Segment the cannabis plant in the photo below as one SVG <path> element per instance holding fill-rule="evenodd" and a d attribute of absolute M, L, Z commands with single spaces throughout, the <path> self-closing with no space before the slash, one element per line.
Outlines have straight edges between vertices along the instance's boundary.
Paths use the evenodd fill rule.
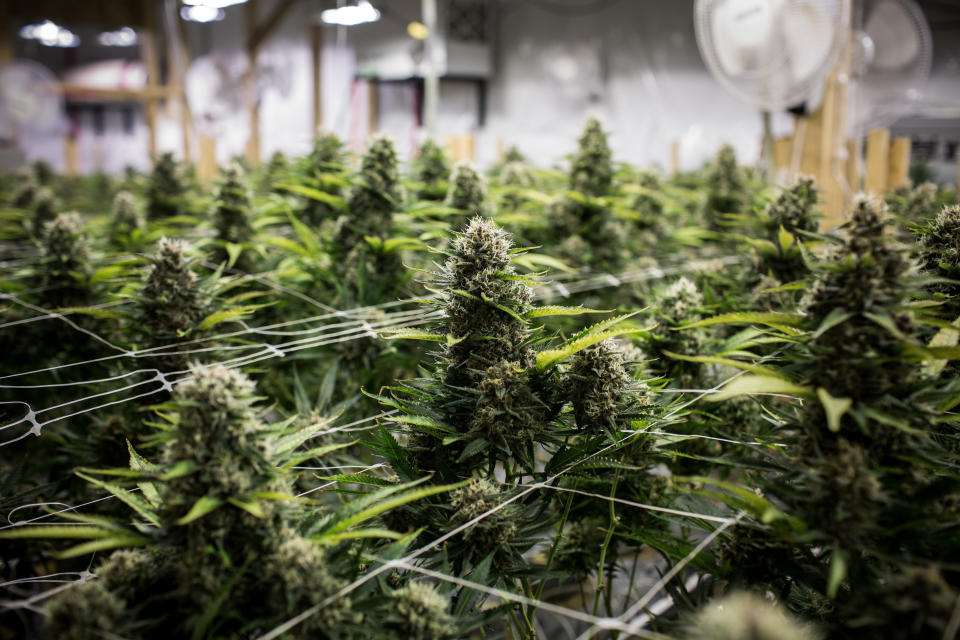
<path fill-rule="evenodd" d="M 133 242 L 135 234 L 139 236 L 145 228 L 145 221 L 141 206 L 134 194 L 129 191 L 121 190 L 113 198 L 111 213 L 111 239 L 119 248 L 124 248 Z"/>
<path fill-rule="evenodd" d="M 942 209 L 934 220 L 919 228 L 919 263 L 925 273 L 938 279 L 928 286 L 931 292 L 942 301 L 948 320 L 953 321 L 960 313 L 960 304 L 956 298 L 960 293 L 960 286 L 955 281 L 960 280 L 960 206 L 949 206 Z"/>
<path fill-rule="evenodd" d="M 185 188 L 179 167 L 172 153 L 168 152 L 162 154 L 156 159 L 152 173 L 150 177 L 148 189 L 148 217 L 152 220 L 157 220 L 182 214 L 184 208 Z"/>
<path fill-rule="evenodd" d="M 612 155 L 607 142 L 607 135 L 599 121 L 594 116 L 588 119 L 578 142 L 579 149 L 572 161 L 570 173 L 570 189 L 578 192 L 589 198 L 601 197 L 608 194 L 612 185 L 614 171 L 612 161 Z"/>
<path fill-rule="evenodd" d="M 53 220 L 44 224 L 40 239 L 41 247 L 41 256 L 36 268 L 35 280 L 39 289 L 38 296 L 42 305 L 49 308 L 76 306 L 88 302 L 90 297 L 89 279 L 91 274 L 89 247 L 84 234 L 84 223 L 77 212 L 58 214 Z"/>
<path fill-rule="evenodd" d="M 759 218 L 765 233 L 765 238 L 745 238 L 754 250 L 755 260 L 754 271 L 760 282 L 760 286 L 773 286 L 800 281 L 809 275 L 810 271 L 807 262 L 810 253 L 804 247 L 810 243 L 811 235 L 818 229 L 818 213 L 816 209 L 819 193 L 811 178 L 802 178 L 792 188 L 785 190 L 760 213 Z"/>
<path fill-rule="evenodd" d="M 417 195 L 421 200 L 441 200 L 448 194 L 447 183 L 451 170 L 450 163 L 443 148 L 433 138 L 428 138 L 421 145 L 412 163 L 412 176 L 419 184 Z"/>
<path fill-rule="evenodd" d="M 806 399 L 801 406 L 774 408 L 787 449 L 765 457 L 775 471 L 757 477 L 765 497 L 757 506 L 774 524 L 771 540 L 760 533 L 740 538 L 729 564 L 730 578 L 749 576 L 781 593 L 793 609 L 823 620 L 837 637 L 873 637 L 881 628 L 888 637 L 916 637 L 943 632 L 943 590 L 956 589 L 942 580 L 933 563 L 956 549 L 956 538 L 941 527 L 943 521 L 957 518 L 953 507 L 945 507 L 941 497 L 957 489 L 957 474 L 943 469 L 952 454 L 944 444 L 954 441 L 935 420 L 936 393 L 911 354 L 924 352 L 917 338 L 917 319 L 906 302 L 917 289 L 913 266 L 889 231 L 890 223 L 879 203 L 864 198 L 857 201 L 844 240 L 831 259 L 816 267 L 818 277 L 804 304 L 804 314 L 757 314 L 751 319 L 777 327 L 795 346 L 788 350 L 788 364 L 781 369 L 758 368 L 730 384 L 717 398 L 767 391 Z M 906 585 L 919 576 L 928 576 L 932 584 L 914 602 L 891 607 L 869 607 L 873 601 L 903 602 Z M 760 552 L 777 559 L 776 571 L 765 570 L 752 560 Z"/>
<path fill-rule="evenodd" d="M 234 267 L 243 271 L 251 271 L 254 259 L 249 244 L 253 236 L 251 195 L 248 188 L 242 168 L 234 162 L 222 171 L 214 206 L 213 221 L 216 232 L 217 248 L 214 255 L 214 262 L 226 262 L 228 267 Z"/>
<path fill-rule="evenodd" d="M 485 180 L 472 164 L 466 161 L 460 161 L 454 167 L 449 179 L 449 185 L 444 202 L 446 206 L 463 211 L 467 215 L 454 217 L 451 222 L 451 227 L 460 228 L 470 216 L 484 213 L 487 190 Z"/>
<path fill-rule="evenodd" d="M 721 229 L 724 214 L 741 214 L 747 202 L 745 180 L 738 165 L 734 149 L 728 145 L 723 145 L 718 152 L 713 165 L 707 177 L 707 199 L 705 205 L 705 220 L 711 229 Z"/>

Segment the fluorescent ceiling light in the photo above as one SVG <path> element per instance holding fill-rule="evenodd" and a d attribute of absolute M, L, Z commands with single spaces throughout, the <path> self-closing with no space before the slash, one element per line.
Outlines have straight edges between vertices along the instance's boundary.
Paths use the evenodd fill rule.
<path fill-rule="evenodd" d="M 180 15 L 184 20 L 202 23 L 206 23 L 223 20 L 225 16 L 225 12 L 219 8 L 200 4 L 196 5 L 185 6 L 181 8 Z"/>
<path fill-rule="evenodd" d="M 247 0 L 183 0 L 183 5 L 194 6 L 204 6 L 218 9 L 222 9 L 231 6 L 247 2 Z"/>
<path fill-rule="evenodd" d="M 33 39 L 45 46 L 68 48 L 78 46 L 80 42 L 79 37 L 67 29 L 56 24 L 49 20 L 42 21 L 42 23 L 24 26 L 18 34 L 25 39 Z"/>
<path fill-rule="evenodd" d="M 348 5 L 332 9 L 328 9 L 321 12 L 321 19 L 323 23 L 344 26 L 353 26 L 361 24 L 374 22 L 380 19 L 380 12 L 367 0 L 360 0 L 354 5 Z"/>
<path fill-rule="evenodd" d="M 101 32 L 98 37 L 98 42 L 102 45 L 106 46 L 121 47 L 132 46 L 138 43 L 137 33 L 131 28 L 125 26 L 118 30 L 112 31 Z"/>

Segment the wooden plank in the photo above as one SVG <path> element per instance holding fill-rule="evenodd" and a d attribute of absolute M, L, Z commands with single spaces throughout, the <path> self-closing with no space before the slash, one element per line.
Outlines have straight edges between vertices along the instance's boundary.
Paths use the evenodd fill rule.
<path fill-rule="evenodd" d="M 192 146 L 196 136 L 196 131 L 188 98 L 184 90 L 180 98 L 180 116 L 184 161 L 193 162 Z M 184 79 L 190 66 L 191 56 L 185 21 L 180 17 L 179 12 L 173 10 L 171 17 L 177 33 L 171 34 L 171 40 L 175 39 L 179 53 L 179 59 L 175 61 L 181 70 L 181 75 Z"/>
<path fill-rule="evenodd" d="M 74 176 L 78 175 L 79 168 L 78 155 L 78 147 L 77 140 L 74 134 L 71 131 L 64 136 L 65 161 L 66 167 L 66 175 L 70 176 Z"/>
<path fill-rule="evenodd" d="M 322 69 L 322 54 L 324 35 L 324 25 L 315 23 L 310 26 L 313 87 L 313 117 L 314 133 L 318 132 L 323 126 L 323 108 L 322 101 L 323 95 L 322 86 L 323 82 Z"/>
<path fill-rule="evenodd" d="M 680 141 L 674 138 L 670 143 L 669 177 L 673 178 L 677 176 L 679 172 L 680 154 Z"/>
<path fill-rule="evenodd" d="M 870 130 L 867 135 L 866 146 L 866 169 L 864 187 L 864 191 L 876 195 L 881 195 L 887 190 L 887 181 L 889 177 L 890 141 L 890 133 L 888 129 L 883 128 Z"/>
<path fill-rule="evenodd" d="M 909 181 L 909 171 L 911 147 L 911 141 L 909 137 L 896 137 L 891 141 L 890 148 L 889 170 L 887 182 L 887 188 L 891 190 L 908 185 Z"/>

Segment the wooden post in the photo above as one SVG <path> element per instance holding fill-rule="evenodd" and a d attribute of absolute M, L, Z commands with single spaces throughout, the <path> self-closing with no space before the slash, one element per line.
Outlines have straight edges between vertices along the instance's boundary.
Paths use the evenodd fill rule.
<path fill-rule="evenodd" d="M 155 34 L 156 17 L 154 4 L 148 0 L 143 1 L 145 22 L 144 29 L 138 35 L 140 42 L 141 53 L 147 74 L 147 87 L 149 94 L 144 103 L 145 109 L 145 117 L 148 130 L 148 152 L 152 161 L 156 159 L 157 149 L 156 121 L 157 117 L 157 100 L 156 96 L 159 92 L 159 64 L 156 47 Z"/>
<path fill-rule="evenodd" d="M 858 137 L 847 141 L 847 155 L 846 178 L 851 194 L 857 193 L 862 190 L 861 179 L 861 161 L 863 150 L 863 140 Z"/>
<path fill-rule="evenodd" d="M 322 82 L 322 55 L 324 28 L 322 24 L 313 23 L 310 28 L 313 77 L 313 114 L 314 134 L 323 127 Z"/>
<path fill-rule="evenodd" d="M 185 90 L 182 90 L 180 97 L 180 115 L 182 131 L 182 138 L 184 161 L 191 162 L 193 157 L 192 150 L 192 141 L 197 136 L 188 99 Z M 171 34 L 172 38 L 176 38 L 179 52 L 179 59 L 175 64 L 180 68 L 184 81 L 186 73 L 189 67 L 191 58 L 185 23 L 177 12 L 173 12 L 172 19 L 176 26 L 176 34 Z"/>
<path fill-rule="evenodd" d="M 792 150 L 792 137 L 779 137 L 774 140 L 774 159 L 777 172 L 781 174 L 789 172 L 791 162 Z"/>
<path fill-rule="evenodd" d="M 216 159 L 216 148 L 215 139 L 209 136 L 200 136 L 198 140 L 199 153 L 199 157 L 197 165 L 197 175 L 202 181 L 210 183 L 216 176 L 218 171 L 218 167 Z"/>
<path fill-rule="evenodd" d="M 75 132 L 71 131 L 65 135 L 65 150 L 66 172 L 67 176 L 76 176 L 78 173 L 78 146 Z"/>
<path fill-rule="evenodd" d="M 897 137 L 892 140 L 890 148 L 889 170 L 887 184 L 887 189 L 895 189 L 899 187 L 906 186 L 909 182 L 909 171 L 911 147 L 911 141 L 909 137 Z"/>
<path fill-rule="evenodd" d="M 670 145 L 670 154 L 669 177 L 674 178 L 678 175 L 679 171 L 680 145 L 680 141 L 676 139 L 672 139 Z"/>
<path fill-rule="evenodd" d="M 887 190 L 887 181 L 889 177 L 889 167 L 890 133 L 888 129 L 874 129 L 868 132 L 866 144 L 866 173 L 864 187 L 864 191 L 876 195 L 881 195 Z"/>

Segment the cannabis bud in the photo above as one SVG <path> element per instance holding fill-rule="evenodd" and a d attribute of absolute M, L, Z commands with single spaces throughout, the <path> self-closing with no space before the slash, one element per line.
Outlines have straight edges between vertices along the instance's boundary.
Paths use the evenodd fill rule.
<path fill-rule="evenodd" d="M 128 235 L 134 230 L 143 228 L 144 224 L 144 220 L 135 196 L 131 192 L 123 190 L 117 193 L 113 200 L 112 210 L 111 215 L 113 228 L 116 234 Z"/>
<path fill-rule="evenodd" d="M 187 244 L 181 240 L 162 238 L 156 254 L 152 259 L 153 265 L 140 292 L 140 301 L 143 323 L 149 331 L 150 340 L 155 344 L 161 344 L 178 339 L 192 330 L 203 317 L 205 304 L 195 273 L 191 270 L 191 260 L 187 257 Z"/>
<path fill-rule="evenodd" d="M 514 362 L 502 361 L 484 369 L 477 386 L 479 394 L 474 408 L 470 428 L 482 432 L 489 441 L 503 440 L 515 444 L 521 444 L 533 442 L 537 434 L 543 430 L 551 408 L 533 393 L 530 372 Z"/>
<path fill-rule="evenodd" d="M 444 205 L 474 213 L 480 212 L 486 196 L 486 187 L 484 179 L 477 171 L 472 164 L 466 161 L 461 161 L 456 164 L 450 177 L 449 186 Z"/>
<path fill-rule="evenodd" d="M 41 237 L 46 224 L 53 220 L 57 215 L 59 204 L 52 190 L 48 187 L 40 187 L 35 193 L 31 206 L 33 211 L 32 230 L 34 237 Z"/>
<path fill-rule="evenodd" d="M 335 133 L 325 130 L 320 130 L 314 139 L 312 149 L 309 156 L 310 162 L 313 168 L 317 172 L 326 172 L 332 169 L 338 168 L 342 165 L 344 158 L 344 147 L 343 143 Z"/>
<path fill-rule="evenodd" d="M 612 155 L 607 142 L 607 135 L 603 130 L 599 120 L 592 116 L 587 121 L 584 129 L 578 141 L 579 149 L 573 161 L 570 173 L 570 188 L 590 198 L 602 197 L 608 193 L 612 185 L 614 171 L 612 161 Z"/>
<path fill-rule="evenodd" d="M 438 640 L 452 637 L 455 632 L 453 616 L 448 612 L 450 602 L 447 597 L 440 593 L 434 585 L 423 582 L 411 582 L 393 593 L 397 622 L 392 625 L 401 637 L 417 640 Z"/>
<path fill-rule="evenodd" d="M 167 152 L 161 155 L 156 161 L 150 180 L 148 192 L 148 214 L 150 219 L 154 220 L 178 215 L 182 210 L 185 189 L 183 185 L 176 161 L 172 153 Z"/>
<path fill-rule="evenodd" d="M 455 527 L 467 523 L 499 506 L 502 501 L 500 489 L 495 482 L 484 478 L 475 478 L 466 486 L 456 490 L 451 495 L 451 504 L 454 510 L 450 523 Z M 519 529 L 511 517 L 512 510 L 509 505 L 492 513 L 465 529 L 462 535 L 465 541 L 475 547 L 481 558 L 515 538 Z"/>
<path fill-rule="evenodd" d="M 424 185 L 418 196 L 427 199 L 440 199 L 444 193 L 444 188 L 450 172 L 450 165 L 443 148 L 431 138 L 427 138 L 421 145 L 413 162 L 413 178 Z"/>
<path fill-rule="evenodd" d="M 921 266 L 928 274 L 955 281 L 960 275 L 960 204 L 943 208 L 936 218 L 922 232 L 919 238 L 920 253 L 919 258 Z M 952 297 L 960 295 L 960 285 L 948 282 L 939 282 L 930 286 L 935 292 Z"/>
<path fill-rule="evenodd" d="M 41 293 L 44 303 L 53 306 L 68 306 L 82 302 L 88 295 L 86 280 L 89 275 L 89 248 L 83 236 L 83 223 L 78 213 L 70 212 L 61 214 L 44 225 L 41 237 L 41 259 L 39 279 L 41 287 L 45 289 Z"/>
<path fill-rule="evenodd" d="M 41 186 L 30 167 L 23 167 L 16 172 L 16 187 L 11 200 L 11 206 L 23 209 L 29 209 L 32 205 Z"/>
<path fill-rule="evenodd" d="M 723 145 L 718 153 L 713 167 L 707 177 L 708 196 L 706 204 L 706 215 L 709 225 L 713 228 L 720 228 L 719 214 L 732 213 L 739 213 L 745 204 L 746 198 L 744 181 L 738 166 L 734 149 L 728 145 Z"/>
<path fill-rule="evenodd" d="M 213 216 L 217 240 L 225 244 L 241 245 L 250 241 L 253 235 L 250 193 L 245 180 L 243 170 L 239 164 L 231 163 L 222 172 Z M 237 258 L 236 266 L 242 270 L 249 270 L 252 266 L 252 257 L 249 251 L 243 251 Z M 221 245 L 213 258 L 220 263 L 229 258 L 229 252 Z"/>
<path fill-rule="evenodd" d="M 801 623 L 792 618 L 780 605 L 749 592 L 741 592 L 732 594 L 709 604 L 694 615 L 692 620 L 682 637 L 686 640 L 817 640 L 823 636 L 814 628 Z"/>
<path fill-rule="evenodd" d="M 522 344 L 526 336 L 525 323 L 514 315 L 525 312 L 533 298 L 531 289 L 521 281 L 508 278 L 515 272 L 510 263 L 511 241 L 505 232 L 490 221 L 477 217 L 472 219 L 463 233 L 457 235 L 452 256 L 445 265 L 448 282 L 445 297 L 445 330 L 460 340 L 448 348 L 449 376 L 457 380 L 469 374 L 469 370 L 481 370 L 500 361 L 517 362 L 522 368 L 531 364 L 531 352 Z M 503 308 L 511 309 L 515 314 L 507 313 Z"/>
<path fill-rule="evenodd" d="M 791 233 L 798 231 L 816 232 L 818 226 L 815 208 L 819 197 L 819 193 L 815 186 L 813 178 L 801 178 L 793 187 L 784 191 L 772 202 L 767 207 L 766 214 L 769 221 L 768 232 L 775 237 L 780 227 Z"/>
<path fill-rule="evenodd" d="M 365 236 L 386 237 L 391 233 L 393 212 L 401 206 L 403 193 L 400 183 L 397 162 L 397 155 L 392 138 L 384 134 L 377 134 L 371 141 L 362 159 L 360 171 L 354 188 L 349 197 L 348 204 L 350 218 L 342 220 L 337 236 L 337 242 L 343 252 L 347 252 L 363 240 Z"/>
<path fill-rule="evenodd" d="M 627 371 L 623 357 L 612 340 L 609 339 L 578 352 L 572 360 L 567 376 L 568 393 L 572 402 L 577 426 L 582 430 L 587 430 L 596 432 L 617 427 L 625 418 L 625 409 L 636 402 L 636 397 L 632 390 L 632 379 Z"/>

